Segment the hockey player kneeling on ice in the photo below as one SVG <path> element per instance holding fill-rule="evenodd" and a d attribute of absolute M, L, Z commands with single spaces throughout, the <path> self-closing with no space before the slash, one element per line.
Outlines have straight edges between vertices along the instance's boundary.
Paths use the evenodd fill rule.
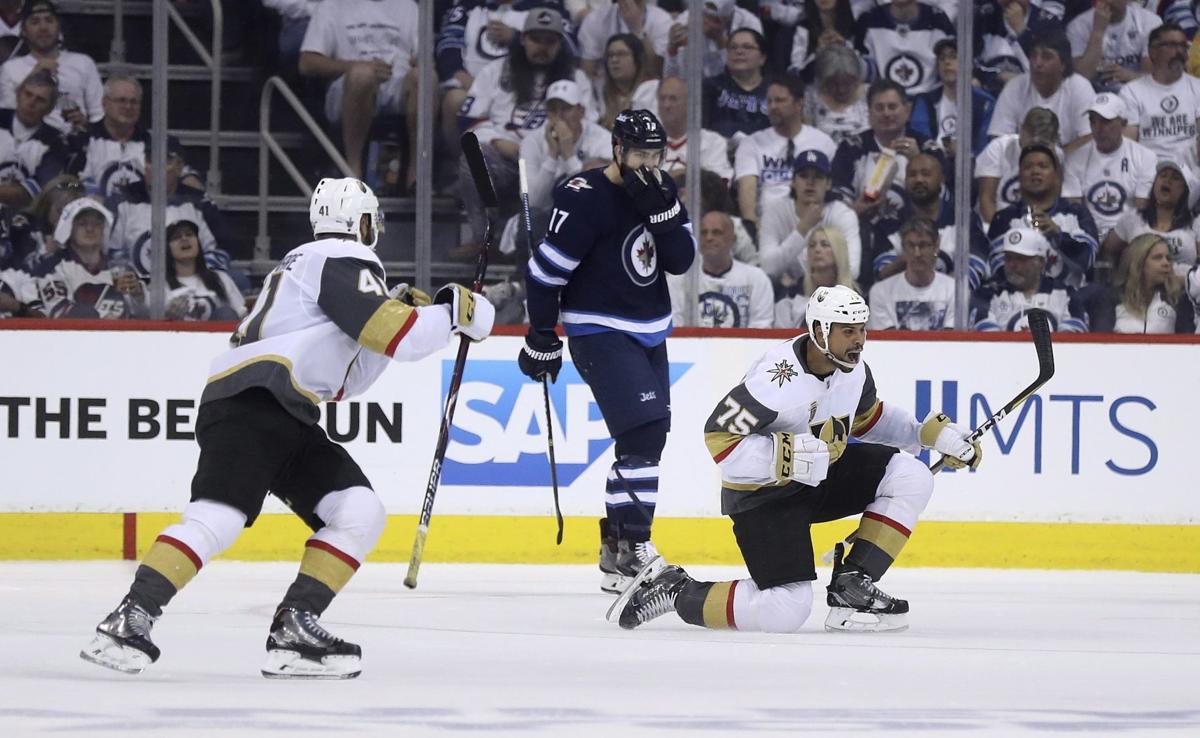
<path fill-rule="evenodd" d="M 266 642 L 267 658 L 261 673 L 272 678 L 351 678 L 360 674 L 361 647 L 331 635 L 317 621 L 373 548 L 385 525 L 385 510 L 357 463 L 318 425 L 321 401 L 340 400 L 365 391 L 392 361 L 414 361 L 443 348 L 456 333 L 477 341 L 490 335 L 495 312 L 486 299 L 455 283 L 445 286 L 432 298 L 403 284 L 388 293 L 383 266 L 374 251 L 383 223 L 376 197 L 361 181 L 323 178 L 314 192 L 309 209 L 315 240 L 289 252 L 267 277 L 254 309 L 239 323 L 228 350 L 213 360 L 195 425 L 201 455 L 181 522 L 165 529 L 148 550 L 122 603 L 97 626 L 95 639 L 80 653 L 83 659 L 123 672 L 137 673 L 159 658 L 160 650 L 151 640 L 151 628 L 173 596 L 256 520 L 268 491 L 286 503 L 315 532 L 306 542 L 298 575 L 279 604 Z"/>
<path fill-rule="evenodd" d="M 887 594 L 876 585 L 902 549 L 933 491 L 933 474 L 911 454 L 929 447 L 944 455 L 948 467 L 977 467 L 982 457 L 979 444 L 967 442 L 968 433 L 939 412 L 920 423 L 908 411 L 879 401 L 870 368 L 862 361 L 869 310 L 863 298 L 847 286 L 818 287 L 809 299 L 806 318 L 809 333 L 775 346 L 753 364 L 740 383 L 721 400 L 705 425 L 706 443 L 722 474 L 722 511 L 732 518 L 734 533 L 751 578 L 721 582 L 696 582 L 677 566 L 639 576 L 608 613 L 628 630 L 674 610 L 684 621 L 701 627 L 789 633 L 801 629 L 812 608 L 811 581 L 816 579 L 810 525 L 862 513 L 858 534 L 848 556 L 839 548 L 829 587 L 827 630 L 884 631 L 905 629 L 908 603 Z M 863 442 L 847 445 L 849 433 Z"/>

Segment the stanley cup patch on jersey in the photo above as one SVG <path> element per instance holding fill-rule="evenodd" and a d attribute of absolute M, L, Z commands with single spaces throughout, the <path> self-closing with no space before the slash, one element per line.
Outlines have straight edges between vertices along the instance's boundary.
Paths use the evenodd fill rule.
<path fill-rule="evenodd" d="M 653 235 L 642 225 L 638 225 L 630 231 L 624 240 L 621 249 L 622 262 L 626 272 L 632 282 L 638 286 L 645 287 L 653 285 L 658 280 L 658 270 L 657 247 Z"/>

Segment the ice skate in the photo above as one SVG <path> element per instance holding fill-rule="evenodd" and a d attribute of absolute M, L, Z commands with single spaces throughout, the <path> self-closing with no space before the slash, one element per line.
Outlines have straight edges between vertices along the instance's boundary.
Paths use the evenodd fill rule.
<path fill-rule="evenodd" d="M 357 677 L 361 672 L 361 647 L 335 637 L 319 625 L 317 616 L 310 612 L 282 607 L 276 614 L 266 643 L 267 659 L 261 671 L 264 677 L 278 679 L 349 679 Z"/>
<path fill-rule="evenodd" d="M 117 608 L 98 624 L 95 637 L 79 654 L 82 659 L 123 673 L 138 674 L 159 658 L 160 650 L 150 639 L 150 632 L 157 618 L 127 596 Z"/>
<path fill-rule="evenodd" d="M 675 610 L 675 598 L 690 578 L 680 566 L 667 566 L 659 556 L 656 566 L 645 566 L 608 610 L 606 617 L 611 622 L 615 621 L 624 629 L 634 629 L 647 622 Z"/>
<path fill-rule="evenodd" d="M 601 530 L 601 544 L 599 558 L 599 567 L 602 574 L 600 589 L 604 592 L 618 595 L 623 589 L 617 585 L 623 578 L 617 570 L 616 562 L 618 550 L 617 538 L 607 535 L 607 520 L 602 518 L 600 522 Z"/>
<path fill-rule="evenodd" d="M 621 539 L 617 542 L 617 549 L 610 563 L 611 571 L 605 571 L 604 550 L 601 553 L 601 569 L 605 572 L 601 588 L 608 593 L 619 594 L 626 591 L 634 579 L 647 567 L 652 567 L 651 576 L 660 572 L 667 565 L 665 560 L 657 551 L 653 543 L 649 541 L 633 541 Z"/>
<path fill-rule="evenodd" d="M 907 629 L 908 602 L 885 594 L 874 584 L 871 577 L 857 568 L 843 564 L 844 544 L 840 543 L 835 546 L 834 568 L 831 582 L 827 589 L 827 600 L 830 610 L 824 627 L 829 631 L 874 632 L 901 631 Z"/>

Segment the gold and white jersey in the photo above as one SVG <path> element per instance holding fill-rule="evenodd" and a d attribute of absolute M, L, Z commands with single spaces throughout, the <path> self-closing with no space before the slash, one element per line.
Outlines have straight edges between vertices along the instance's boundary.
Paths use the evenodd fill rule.
<path fill-rule="evenodd" d="M 826 442 L 845 439 L 850 435 L 912 451 L 919 450 L 917 423 L 907 411 L 890 412 L 885 433 L 879 433 L 878 425 L 885 415 L 883 403 L 878 399 L 870 368 L 861 361 L 850 372 L 836 371 L 824 377 L 813 374 L 807 366 L 805 352 L 809 337 L 805 334 L 772 347 L 751 366 L 740 383 L 724 396 L 710 416 L 705 427 L 706 446 L 722 473 L 722 511 L 726 514 L 738 513 L 795 492 L 795 483 L 775 476 L 773 433 L 783 432 L 818 438 Z"/>
<path fill-rule="evenodd" d="M 253 310 L 240 322 L 227 351 L 213 359 L 202 403 L 234 395 L 250 387 L 266 387 L 291 414 L 311 424 L 318 421 L 320 401 L 340 400 L 365 391 L 383 371 L 389 358 L 401 361 L 417 360 L 445 346 L 451 337 L 449 311 L 443 304 L 417 308 L 388 298 L 383 266 L 373 251 L 354 241 L 329 238 L 308 243 L 288 253 L 267 277 Z"/>

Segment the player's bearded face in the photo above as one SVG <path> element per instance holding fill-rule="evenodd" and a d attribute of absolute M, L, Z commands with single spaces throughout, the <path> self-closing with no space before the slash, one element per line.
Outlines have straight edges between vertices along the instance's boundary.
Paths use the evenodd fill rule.
<path fill-rule="evenodd" d="M 830 353 L 838 359 L 849 364 L 856 364 L 860 361 L 867 334 L 866 326 L 862 324 L 845 324 L 835 323 L 831 325 L 828 340 L 828 348 Z"/>
<path fill-rule="evenodd" d="M 659 168 L 662 158 L 663 149 L 642 149 L 634 148 L 626 149 L 622 146 L 618 149 L 620 158 L 619 163 L 622 175 L 628 170 L 638 170 L 644 167 L 655 169 Z"/>

